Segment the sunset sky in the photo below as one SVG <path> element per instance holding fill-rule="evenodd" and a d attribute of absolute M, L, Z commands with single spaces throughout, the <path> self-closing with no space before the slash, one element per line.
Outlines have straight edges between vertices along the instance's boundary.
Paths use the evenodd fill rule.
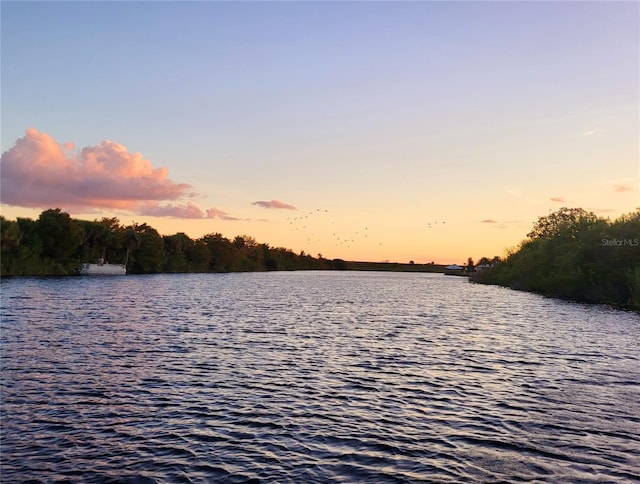
<path fill-rule="evenodd" d="M 500 255 L 523 239 L 537 218 L 563 206 L 584 208 L 613 219 L 640 206 L 640 2 L 1 2 L 1 213 L 5 218 L 36 217 L 46 208 L 61 208 L 75 218 L 90 220 L 117 216 L 123 224 L 147 222 L 165 236 L 182 231 L 194 238 L 217 231 L 230 238 L 245 234 L 273 246 L 349 260 L 460 263 L 471 257 Z"/>

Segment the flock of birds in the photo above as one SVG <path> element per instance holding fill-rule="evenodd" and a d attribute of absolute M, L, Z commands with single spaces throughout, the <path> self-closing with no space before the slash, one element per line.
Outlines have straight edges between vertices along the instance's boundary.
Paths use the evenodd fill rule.
<path fill-rule="evenodd" d="M 375 236 L 370 237 L 371 233 L 368 226 L 360 226 L 353 232 L 347 232 L 337 229 L 336 222 L 329 217 L 329 210 L 319 208 L 295 217 L 287 217 L 286 221 L 290 231 L 297 232 L 302 232 L 306 239 L 307 244 L 320 243 L 327 241 L 322 239 L 330 234 L 331 240 L 336 247 L 341 247 L 350 248 L 357 242 L 368 241 L 379 246 L 384 244 L 380 241 L 374 241 Z M 441 227 L 447 222 L 443 221 L 431 221 L 426 223 L 426 229 L 435 228 L 439 223 Z M 317 234 L 318 230 L 322 230 L 322 235 Z"/>
<path fill-rule="evenodd" d="M 290 227 L 288 228 L 292 231 L 301 231 L 305 232 L 307 244 L 324 241 L 312 231 L 311 223 L 317 227 L 318 222 L 327 222 L 327 220 L 317 220 L 330 212 L 327 210 L 316 209 L 316 211 L 312 211 L 297 217 L 290 217 L 286 219 Z M 368 237 L 368 227 L 364 226 L 353 233 L 342 233 L 334 227 L 329 229 L 334 243 L 338 247 L 343 246 L 348 248 L 357 241 Z M 328 221 L 331 226 L 335 226 L 335 220 Z M 382 245 L 381 241 L 378 245 Z"/>
<path fill-rule="evenodd" d="M 432 227 L 432 223 L 435 225 L 437 225 L 439 222 L 437 221 L 432 222 L 427 222 L 427 228 L 431 229 Z M 447 223 L 444 221 L 442 221 L 439 223 L 443 224 Z"/>

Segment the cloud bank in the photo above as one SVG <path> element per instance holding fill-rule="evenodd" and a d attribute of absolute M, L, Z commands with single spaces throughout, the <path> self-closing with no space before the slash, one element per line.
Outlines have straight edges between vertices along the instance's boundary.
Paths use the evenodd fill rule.
<path fill-rule="evenodd" d="M 270 201 L 257 201 L 252 203 L 252 205 L 260 206 L 264 208 L 279 209 L 297 210 L 295 206 L 287 204 L 278 200 L 272 200 Z"/>
<path fill-rule="evenodd" d="M 2 170 L 0 200 L 3 204 L 33 208 L 47 208 L 56 207 L 77 211 L 94 211 L 98 209 L 114 209 L 131 211 L 137 214 L 179 218 L 218 218 L 226 220 L 236 220 L 224 212 L 215 208 L 203 210 L 189 202 L 161 205 L 161 202 L 175 202 L 195 195 L 189 184 L 172 182 L 168 177 L 168 169 L 155 167 L 139 153 L 130 153 L 125 146 L 106 139 L 96 146 L 85 147 L 75 155 L 73 142 L 61 144 L 49 135 L 30 127 L 22 138 L 18 139 L 13 147 L 1 155 L 0 164 Z"/>
<path fill-rule="evenodd" d="M 550 200 L 554 202 L 562 203 L 566 202 L 566 201 L 565 197 L 551 197 Z"/>

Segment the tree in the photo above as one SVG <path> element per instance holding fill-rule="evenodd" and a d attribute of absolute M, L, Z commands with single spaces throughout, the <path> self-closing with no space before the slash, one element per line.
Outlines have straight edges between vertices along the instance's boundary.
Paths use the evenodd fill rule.
<path fill-rule="evenodd" d="M 83 234 L 82 230 L 79 224 L 72 220 L 68 213 L 63 212 L 59 209 L 50 209 L 42 212 L 37 222 L 37 230 L 39 237 L 42 242 L 42 256 L 49 258 L 59 264 L 66 265 L 72 261 L 72 256 L 79 248 L 82 242 Z"/>
<path fill-rule="evenodd" d="M 192 272 L 208 272 L 209 270 L 211 259 L 212 257 L 208 247 L 204 242 L 198 240 L 195 242 L 191 251 L 188 255 L 190 266 Z"/>
<path fill-rule="evenodd" d="M 138 246 L 131 255 L 131 259 L 130 271 L 134 273 L 157 273 L 161 271 L 164 255 L 164 245 L 163 240 L 156 230 L 145 223 L 141 224 L 134 224 L 132 228 L 138 239 Z"/>
<path fill-rule="evenodd" d="M 346 262 L 342 259 L 333 259 L 332 263 L 333 269 L 338 270 L 346 270 L 348 267 Z"/>
<path fill-rule="evenodd" d="M 121 244 L 117 234 L 120 229 L 119 223 L 117 218 L 110 219 L 104 218 L 100 221 L 80 221 L 78 222 L 83 230 L 83 237 L 82 258 L 83 262 L 93 262 L 101 258 L 110 261 L 120 262 L 121 255 L 120 253 Z"/>
<path fill-rule="evenodd" d="M 544 217 L 539 217 L 532 229 L 526 236 L 531 239 L 552 239 L 558 237 L 562 237 L 575 238 L 579 231 L 589 228 L 598 221 L 598 217 L 593 213 L 580 208 L 568 208 L 564 207 Z"/>
<path fill-rule="evenodd" d="M 128 262 L 127 269 L 129 273 L 153 273 L 162 271 L 179 272 L 217 272 L 346 268 L 346 262 L 339 260 L 333 261 L 325 260 L 320 253 L 317 259 L 301 250 L 299 255 L 286 248 L 273 248 L 246 235 L 239 236 L 231 241 L 218 233 L 207 235 L 195 241 L 183 233 L 161 237 L 155 229 L 144 223 L 122 226 L 116 217 L 90 221 L 75 220 L 59 209 L 44 210 L 37 221 L 26 218 L 18 218 L 13 222 L 0 217 L 1 254 L 0 265 L 0 276 L 22 276 L 75 274 L 81 263 L 94 261 L 103 258 L 112 263 Z"/>
<path fill-rule="evenodd" d="M 521 243 L 517 250 L 510 250 L 506 258 L 485 271 L 474 274 L 474 281 L 507 286 L 512 288 L 536 292 L 549 296 L 589 302 L 594 302 L 640 308 L 640 213 L 626 215 L 612 222 L 580 209 L 563 209 L 548 216 L 539 218 L 526 240 Z"/>
<path fill-rule="evenodd" d="M 164 255 L 163 272 L 190 272 L 190 266 L 188 258 L 188 254 L 192 251 L 195 242 L 182 232 L 171 236 L 163 236 L 164 250 Z"/>
<path fill-rule="evenodd" d="M 4 216 L 0 215 L 0 248 L 2 251 L 14 249 L 20 245 L 20 228 L 17 222 L 6 220 Z"/>
<path fill-rule="evenodd" d="M 17 222 L 7 220 L 0 214 L 0 274 L 5 275 L 19 275 L 19 269 L 20 265 L 18 262 L 21 244 L 21 236 L 20 227 Z"/>
<path fill-rule="evenodd" d="M 228 239 L 224 237 L 219 233 L 207 234 L 200 239 L 207 247 L 209 251 L 211 259 L 210 266 L 210 270 L 214 272 L 229 272 L 240 269 L 236 269 L 239 265 L 236 254 L 240 254 Z"/>

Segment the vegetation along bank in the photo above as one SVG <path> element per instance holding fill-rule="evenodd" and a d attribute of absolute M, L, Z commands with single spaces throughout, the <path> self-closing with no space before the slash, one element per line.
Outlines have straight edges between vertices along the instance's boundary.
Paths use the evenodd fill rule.
<path fill-rule="evenodd" d="M 599 303 L 640 310 L 640 209 L 614 220 L 605 219 L 579 208 L 562 208 L 548 216 L 540 217 L 525 240 L 516 248 L 509 251 L 505 259 L 483 270 L 470 273 L 471 280 L 479 283 L 496 284 L 516 289 L 534 292 L 548 296 L 584 302 Z"/>
<path fill-rule="evenodd" d="M 354 262 L 325 258 L 257 242 L 250 236 L 237 236 L 231 240 L 218 233 L 208 234 L 195 240 L 182 233 L 162 236 L 152 227 L 146 224 L 121 225 L 117 217 L 88 221 L 74 219 L 59 209 L 50 209 L 42 212 L 37 220 L 21 218 L 11 222 L 0 215 L 0 276 L 76 275 L 83 262 L 94 262 L 100 259 L 117 264 L 127 260 L 127 272 L 135 274 L 154 273 L 227 272 L 288 270 L 370 270 L 432 272 L 447 272 L 447 267 L 437 264 Z M 499 285 L 555 297 L 585 302 L 602 303 L 639 310 L 640 306 L 640 209 L 612 221 L 578 208 L 562 208 L 555 212 L 539 218 L 525 240 L 516 248 L 509 250 L 505 258 L 482 258 L 476 267 L 470 259 L 466 266 L 452 272 L 468 275 L 473 282 Z"/>

